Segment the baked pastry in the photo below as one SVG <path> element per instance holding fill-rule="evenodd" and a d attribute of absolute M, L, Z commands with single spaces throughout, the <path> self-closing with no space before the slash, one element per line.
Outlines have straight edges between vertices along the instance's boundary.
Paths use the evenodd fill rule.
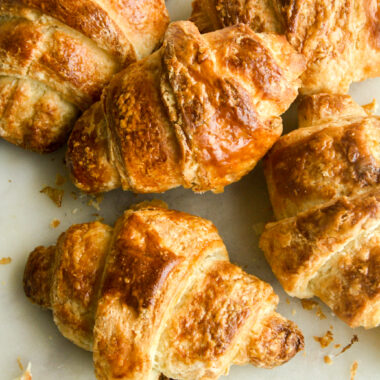
<path fill-rule="evenodd" d="M 265 161 L 265 172 L 274 212 L 279 221 L 267 225 L 260 239 L 260 246 L 278 279 L 289 294 L 301 298 L 309 298 L 316 295 L 332 308 L 335 314 L 352 327 L 372 328 L 380 325 L 380 186 L 380 152 L 379 148 L 380 128 L 380 117 L 372 115 L 355 103 L 349 96 L 322 94 L 304 98 L 301 103 L 299 116 L 303 127 L 290 133 L 279 140 Z"/>
<path fill-rule="evenodd" d="M 168 209 L 159 204 L 143 203 L 131 210 L 126 211 L 113 228 L 98 222 L 75 225 L 60 237 L 56 246 L 36 248 L 29 257 L 24 274 L 24 287 L 26 295 L 34 302 L 53 311 L 55 322 L 63 335 L 84 349 L 93 350 L 96 375 L 98 379 L 158 379 L 160 373 L 174 379 L 215 379 L 227 372 L 231 363 L 271 367 L 284 363 L 303 348 L 303 336 L 294 324 L 274 311 L 279 300 L 270 285 L 247 273 L 229 262 L 225 246 L 212 223 L 204 219 Z"/>
<path fill-rule="evenodd" d="M 132 62 L 148 55 L 162 38 L 169 20 L 164 0 L 140 0 L 137 5 L 136 0 L 105 0 L 101 1 L 87 0 L 1 0 L 0 5 L 0 114 L 0 136 L 14 144 L 38 152 L 46 152 L 53 151 L 65 142 L 68 134 L 80 112 L 86 109 L 94 102 L 98 100 L 102 89 L 114 74 Z"/>
<path fill-rule="evenodd" d="M 338 95 L 321 94 L 310 96 L 305 96 L 301 101 L 299 107 L 299 124 L 302 128 L 295 130 L 281 138 L 264 161 L 264 169 L 273 210 L 277 219 L 293 216 L 314 206 L 320 205 L 332 199 L 362 193 L 378 185 L 380 180 L 380 147 L 378 143 L 380 139 L 380 117 L 372 114 L 364 108 L 355 103 L 349 95 Z"/>
<path fill-rule="evenodd" d="M 244 25 L 235 26 L 202 36 L 192 22 L 184 21 L 170 24 L 162 47 L 151 56 L 132 65 L 115 77 L 103 92 L 101 102 L 95 104 L 79 119 L 69 139 L 67 161 L 75 185 L 85 192 L 104 192 L 118 187 L 140 193 L 161 192 L 181 185 L 197 192 L 211 191 L 220 192 L 227 185 L 238 180 L 250 171 L 282 133 L 282 122 L 279 115 L 287 109 L 295 98 L 300 83 L 298 78 L 304 69 L 304 60 L 280 35 L 256 34 Z"/>
<path fill-rule="evenodd" d="M 336 93 L 347 93 L 351 82 L 363 80 L 372 77 L 380 76 L 380 4 L 378 0 L 354 0 L 349 2 L 341 0 L 286 0 L 194 0 L 191 20 L 195 22 L 203 33 L 239 23 L 248 24 L 255 31 L 285 34 L 291 45 L 306 57 L 308 63 L 307 68 L 302 77 L 303 84 L 300 92 L 306 94 L 325 92 Z"/>

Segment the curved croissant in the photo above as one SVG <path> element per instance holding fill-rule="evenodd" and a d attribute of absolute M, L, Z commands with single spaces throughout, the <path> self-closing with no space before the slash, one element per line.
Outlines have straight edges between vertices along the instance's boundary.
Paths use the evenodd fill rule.
<path fill-rule="evenodd" d="M 307 68 L 302 77 L 303 84 L 300 91 L 305 94 L 325 92 L 338 93 L 347 93 L 351 82 L 363 80 L 372 77 L 380 76 L 380 2 L 376 0 L 355 0 L 351 1 L 341 0 L 285 0 L 194 0 L 191 20 L 195 22 L 202 32 L 207 32 L 239 23 L 246 23 L 255 31 L 285 34 L 289 42 L 296 50 L 304 55 L 307 61 Z"/>
<path fill-rule="evenodd" d="M 195 25 L 189 22 L 174 22 L 167 29 L 162 48 L 149 57 L 132 65 L 114 77 L 103 93 L 101 102 L 97 103 L 78 120 L 69 141 L 67 159 L 74 183 L 81 189 L 88 192 L 100 192 L 119 187 L 136 192 L 162 192 L 181 185 L 200 193 L 209 190 L 219 192 L 228 184 L 238 180 L 250 171 L 279 137 L 282 131 L 282 123 L 279 115 L 285 111 L 296 97 L 299 84 L 298 78 L 304 67 L 303 58 L 293 50 L 283 37 L 265 34 L 255 34 L 246 26 L 240 25 L 201 36 Z"/>
<path fill-rule="evenodd" d="M 271 200 L 278 222 L 268 224 L 261 238 L 260 244 L 274 272 L 288 293 L 301 298 L 318 296 L 332 308 L 335 314 L 353 327 L 362 326 L 369 328 L 380 325 L 380 146 L 380 117 L 372 115 L 365 109 L 356 104 L 349 96 L 322 94 L 304 98 L 300 105 L 300 129 L 293 131 L 279 140 L 265 161 L 265 171 Z"/>
<path fill-rule="evenodd" d="M 278 299 L 270 285 L 248 274 L 229 262 L 225 246 L 212 223 L 204 219 L 168 209 L 152 203 L 143 203 L 123 215 L 113 228 L 98 222 L 75 225 L 60 237 L 56 246 L 36 248 L 29 257 L 24 276 L 25 294 L 34 302 L 53 311 L 55 322 L 63 335 L 84 349 L 93 350 L 97 379 L 157 379 L 161 373 L 171 378 L 188 380 L 203 379 L 216 379 L 227 372 L 231 364 L 252 364 L 263 367 L 271 367 L 284 363 L 303 348 L 303 336 L 294 324 L 275 312 Z"/>
<path fill-rule="evenodd" d="M 168 24 L 168 14 L 163 0 L 112 0 L 1 0 L 0 5 L 0 137 L 24 148 L 40 152 L 46 152 L 54 150 L 64 143 L 71 128 L 81 111 L 85 110 L 94 102 L 98 100 L 102 89 L 114 74 L 132 62 L 148 55 L 162 38 Z"/>

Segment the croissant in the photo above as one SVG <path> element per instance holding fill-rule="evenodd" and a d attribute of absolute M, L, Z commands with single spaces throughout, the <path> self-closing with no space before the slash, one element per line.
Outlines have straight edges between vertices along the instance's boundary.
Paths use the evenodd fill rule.
<path fill-rule="evenodd" d="M 299 115 L 301 128 L 290 133 L 279 140 L 265 161 L 265 170 L 272 206 L 278 222 L 268 224 L 260 239 L 260 245 L 276 276 L 289 294 L 301 298 L 308 298 L 316 295 L 332 308 L 335 314 L 352 327 L 372 328 L 380 324 L 380 186 L 380 152 L 379 148 L 380 130 L 380 117 L 372 115 L 367 109 L 359 106 L 348 95 L 335 95 L 321 94 L 305 98 L 301 101 Z"/>
<path fill-rule="evenodd" d="M 37 152 L 49 152 L 55 150 L 65 142 L 69 132 L 79 114 L 99 99 L 102 89 L 114 74 L 132 62 L 148 55 L 162 38 L 169 20 L 164 0 L 104 0 L 100 1 L 90 0 L 1 0 L 0 5 L 0 115 L 0 136 L 12 143 Z"/>
<path fill-rule="evenodd" d="M 24 275 L 25 294 L 34 302 L 53 311 L 54 320 L 62 334 L 82 348 L 93 351 L 97 379 L 157 379 L 161 373 L 174 379 L 216 379 L 227 372 L 231 364 L 251 364 L 269 368 L 284 363 L 303 348 L 303 336 L 294 324 L 274 311 L 279 300 L 270 285 L 247 273 L 229 262 L 227 251 L 215 227 L 207 220 L 184 213 L 167 209 L 156 203 L 143 203 L 124 213 L 113 228 L 98 222 L 74 225 L 61 235 L 56 246 L 36 248 L 29 256 Z"/>
<path fill-rule="evenodd" d="M 226 185 L 238 180 L 250 171 L 282 133 L 282 122 L 279 115 L 285 111 L 296 97 L 299 84 L 298 78 L 304 68 L 304 59 L 280 36 L 254 33 L 246 26 L 240 25 L 204 35 L 190 22 L 174 22 L 168 27 L 162 48 L 149 57 L 134 64 L 115 76 L 103 92 L 101 101 L 92 106 L 77 122 L 70 137 L 66 159 L 75 185 L 85 192 L 104 192 L 118 187 L 140 193 L 153 192 L 162 192 L 181 185 L 197 192 L 211 191 L 220 192 Z"/>
<path fill-rule="evenodd" d="M 255 31 L 285 34 L 289 42 L 296 50 L 304 55 L 307 61 L 307 68 L 302 77 L 301 93 L 308 94 L 325 92 L 336 93 L 347 93 L 351 82 L 363 80 L 372 77 L 380 76 L 380 4 L 378 0 L 355 0 L 351 1 L 339 0 L 286 0 L 194 0 L 191 20 L 196 23 L 202 32 L 207 32 L 239 23 L 246 23 Z"/>

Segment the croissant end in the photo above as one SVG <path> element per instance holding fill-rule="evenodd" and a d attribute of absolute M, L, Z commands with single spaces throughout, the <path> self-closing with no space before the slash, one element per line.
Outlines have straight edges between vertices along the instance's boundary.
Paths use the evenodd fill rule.
<path fill-rule="evenodd" d="M 30 255 L 27 262 L 24 273 L 23 282 L 24 290 L 27 297 L 33 302 L 45 308 L 50 308 L 51 304 L 50 298 L 51 280 L 51 270 L 55 254 L 56 246 L 45 247 L 39 246 Z"/>

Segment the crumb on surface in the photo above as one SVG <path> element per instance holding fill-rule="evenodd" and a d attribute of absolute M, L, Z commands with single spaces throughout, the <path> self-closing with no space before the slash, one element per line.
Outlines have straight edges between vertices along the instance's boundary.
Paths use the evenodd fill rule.
<path fill-rule="evenodd" d="M 53 219 L 51 223 L 50 224 L 51 228 L 57 228 L 60 224 L 61 223 L 60 220 L 56 219 Z"/>
<path fill-rule="evenodd" d="M 355 333 L 351 339 L 350 343 L 344 347 L 338 355 L 342 354 L 346 351 L 351 348 L 351 347 L 354 343 L 359 342 L 359 339 L 357 335 Z"/>
<path fill-rule="evenodd" d="M 78 212 L 78 208 L 74 208 L 72 211 L 72 214 L 76 214 Z"/>
<path fill-rule="evenodd" d="M 78 195 L 74 190 L 73 192 L 72 190 L 71 195 L 74 200 L 77 200 L 78 199 Z"/>
<path fill-rule="evenodd" d="M 62 201 L 64 193 L 64 190 L 54 188 L 50 186 L 46 186 L 39 192 L 45 194 L 55 203 L 57 207 L 61 207 L 62 205 Z"/>
<path fill-rule="evenodd" d="M 17 357 L 17 362 L 19 367 L 21 371 L 24 371 L 24 367 L 21 361 L 20 357 Z"/>
<path fill-rule="evenodd" d="M 28 363 L 28 365 L 24 373 L 20 376 L 15 379 L 16 380 L 32 380 L 31 365 L 31 363 Z M 22 371 L 24 370 L 22 369 L 21 369 Z"/>
<path fill-rule="evenodd" d="M 92 206 L 93 207 L 98 211 L 100 211 L 100 203 L 103 201 L 104 197 L 103 195 L 99 195 L 94 198 L 90 198 L 87 203 L 88 206 Z"/>
<path fill-rule="evenodd" d="M 324 356 L 324 362 L 327 364 L 331 365 L 333 362 L 330 356 L 329 355 L 325 355 L 327 356 Z"/>
<path fill-rule="evenodd" d="M 12 179 L 9 179 L 8 182 L 11 183 L 12 181 Z"/>
<path fill-rule="evenodd" d="M 318 305 L 316 313 L 317 317 L 321 320 L 327 319 L 326 315 L 323 312 L 320 306 Z"/>
<path fill-rule="evenodd" d="M 317 306 L 319 306 L 317 302 L 311 299 L 301 299 L 301 304 L 303 308 L 303 309 L 307 310 L 311 310 L 315 308 Z"/>
<path fill-rule="evenodd" d="M 3 257 L 5 258 L 0 258 L 0 264 L 2 265 L 6 265 L 11 263 L 12 259 L 9 257 Z"/>
<path fill-rule="evenodd" d="M 313 336 L 314 340 L 318 342 L 322 348 L 325 348 L 330 345 L 330 344 L 333 340 L 333 334 L 329 329 L 325 334 L 325 335 L 321 337 Z"/>
<path fill-rule="evenodd" d="M 290 304 L 290 302 L 289 298 L 286 298 L 286 303 L 289 304 Z"/>
<path fill-rule="evenodd" d="M 55 184 L 58 186 L 62 186 L 66 181 L 66 178 L 59 173 L 57 173 L 56 178 Z"/>
<path fill-rule="evenodd" d="M 356 361 L 354 361 L 351 366 L 350 371 L 350 375 L 351 375 L 350 379 L 353 380 L 354 380 L 357 372 L 358 366 L 358 362 Z"/>
<path fill-rule="evenodd" d="M 334 347 L 335 348 L 337 349 L 341 347 L 341 344 L 335 344 Z"/>
<path fill-rule="evenodd" d="M 294 309 L 293 308 L 291 314 L 292 312 L 292 316 L 294 316 L 296 314 L 296 310 Z"/>

